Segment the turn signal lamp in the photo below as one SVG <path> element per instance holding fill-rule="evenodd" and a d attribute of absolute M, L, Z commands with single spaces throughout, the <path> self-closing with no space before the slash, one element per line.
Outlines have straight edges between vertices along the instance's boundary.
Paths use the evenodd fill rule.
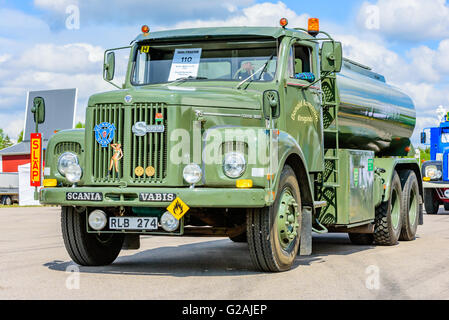
<path fill-rule="evenodd" d="M 426 181 L 427 182 L 432 180 L 428 177 L 423 177 L 423 181 Z"/>
<path fill-rule="evenodd" d="M 310 35 L 315 37 L 319 32 L 320 31 L 319 24 L 319 19 L 317 18 L 309 18 L 308 23 L 308 32 Z"/>
<path fill-rule="evenodd" d="M 148 35 L 148 34 L 150 30 L 150 29 L 147 25 L 143 25 L 141 29 L 142 32 L 145 36 Z"/>
<path fill-rule="evenodd" d="M 281 27 L 285 28 L 288 24 L 288 20 L 286 18 L 282 18 L 281 20 L 280 18 L 280 23 Z"/>
<path fill-rule="evenodd" d="M 253 181 L 250 179 L 241 179 L 236 181 L 236 187 L 239 188 L 252 188 L 253 184 Z"/>
<path fill-rule="evenodd" d="M 57 185 L 57 180 L 55 179 L 44 179 L 43 182 L 43 186 L 46 187 L 56 187 Z"/>

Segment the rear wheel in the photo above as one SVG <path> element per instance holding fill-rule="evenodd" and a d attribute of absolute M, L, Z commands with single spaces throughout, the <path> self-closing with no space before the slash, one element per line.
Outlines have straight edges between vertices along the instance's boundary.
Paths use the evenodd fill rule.
<path fill-rule="evenodd" d="M 348 235 L 351 242 L 352 243 L 356 245 L 369 245 L 373 244 L 374 240 L 374 235 L 372 234 L 363 234 L 349 233 Z"/>
<path fill-rule="evenodd" d="M 444 203 L 444 207 L 445 211 L 449 211 L 449 203 Z"/>
<path fill-rule="evenodd" d="M 380 204 L 376 209 L 375 222 L 374 239 L 377 244 L 390 246 L 396 244 L 399 238 L 401 232 L 402 226 L 401 203 L 401 196 L 402 192 L 401 183 L 398 174 L 395 172 L 391 183 L 389 200 Z"/>
<path fill-rule="evenodd" d="M 251 258 L 256 268 L 262 271 L 276 272 L 285 271 L 290 269 L 298 253 L 300 238 L 301 201 L 298 182 L 294 173 L 290 166 L 285 166 L 282 172 L 276 198 L 274 203 L 270 208 L 254 209 L 248 210 L 247 217 L 247 230 L 248 244 Z"/>
<path fill-rule="evenodd" d="M 12 205 L 12 200 L 10 196 L 3 196 L 2 199 L 2 204 L 5 205 Z"/>
<path fill-rule="evenodd" d="M 422 205 L 420 205 L 419 196 L 419 190 L 418 181 L 414 172 L 409 170 L 406 177 L 405 176 L 406 181 L 402 190 L 401 204 L 402 218 L 403 223 L 401 232 L 399 240 L 406 241 L 410 241 L 415 239 L 417 229 L 419 222 L 419 216 L 422 209 Z"/>
<path fill-rule="evenodd" d="M 78 212 L 72 207 L 62 207 L 61 212 L 61 221 L 62 233 L 66 249 L 73 261 L 79 265 L 88 266 L 98 266 L 111 264 L 117 257 L 122 247 L 124 239 L 124 234 L 104 234 L 100 235 L 87 232 L 86 217 L 86 211 Z"/>
<path fill-rule="evenodd" d="M 426 189 L 428 188 L 424 189 L 424 203 L 425 209 L 427 214 L 437 214 L 439 209 L 439 203 L 435 196 L 435 191 L 432 189 Z"/>

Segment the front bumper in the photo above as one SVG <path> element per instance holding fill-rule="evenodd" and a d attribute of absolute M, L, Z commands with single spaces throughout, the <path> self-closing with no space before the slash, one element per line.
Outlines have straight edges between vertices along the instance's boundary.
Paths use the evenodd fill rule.
<path fill-rule="evenodd" d="M 423 181 L 423 188 L 426 189 L 426 188 L 430 189 L 443 188 L 448 188 L 449 190 L 449 182 L 447 181 L 431 181 L 429 182 Z"/>
<path fill-rule="evenodd" d="M 139 200 L 139 193 L 174 193 L 191 208 L 197 207 L 200 208 L 214 207 L 223 208 L 260 208 L 268 205 L 269 194 L 267 190 L 263 189 L 209 188 L 155 188 L 129 187 L 125 188 L 107 187 L 91 187 L 63 188 L 55 187 L 53 188 L 43 188 L 40 192 L 40 203 L 47 205 L 76 206 L 99 207 L 116 207 L 120 206 L 143 207 L 167 207 L 171 202 L 145 202 Z M 103 201 L 84 201 L 66 200 L 66 192 L 101 192 L 103 195 Z"/>

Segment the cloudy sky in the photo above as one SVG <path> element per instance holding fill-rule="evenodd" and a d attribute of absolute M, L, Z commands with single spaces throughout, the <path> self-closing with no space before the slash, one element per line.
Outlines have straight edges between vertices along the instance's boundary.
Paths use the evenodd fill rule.
<path fill-rule="evenodd" d="M 437 110 L 449 109 L 449 3 L 445 0 L 373 0 L 367 1 L 345 0 L 338 1 L 324 0 L 305 1 L 301 0 L 268 1 L 246 0 L 106 0 L 0 0 L 0 125 L 14 140 L 23 127 L 26 97 L 26 91 L 33 90 L 79 87 L 77 119 L 83 121 L 87 98 L 93 93 L 114 89 L 104 82 L 101 75 L 103 52 L 106 48 L 127 45 L 139 32 L 142 24 L 148 24 L 152 31 L 175 28 L 211 26 L 277 26 L 280 17 L 287 17 L 292 27 L 305 27 L 309 17 L 319 17 L 322 29 L 327 31 L 344 43 L 344 56 L 370 66 L 386 77 L 387 81 L 401 88 L 413 98 L 417 108 L 418 124 L 414 136 L 414 142 L 421 128 L 438 123 Z"/>

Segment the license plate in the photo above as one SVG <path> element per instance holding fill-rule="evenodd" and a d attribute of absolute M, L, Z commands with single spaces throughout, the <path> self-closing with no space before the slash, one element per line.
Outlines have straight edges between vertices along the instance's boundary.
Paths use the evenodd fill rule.
<path fill-rule="evenodd" d="M 140 217 L 110 217 L 109 222 L 109 229 L 116 230 L 158 230 L 158 219 L 155 217 L 142 218 Z"/>

